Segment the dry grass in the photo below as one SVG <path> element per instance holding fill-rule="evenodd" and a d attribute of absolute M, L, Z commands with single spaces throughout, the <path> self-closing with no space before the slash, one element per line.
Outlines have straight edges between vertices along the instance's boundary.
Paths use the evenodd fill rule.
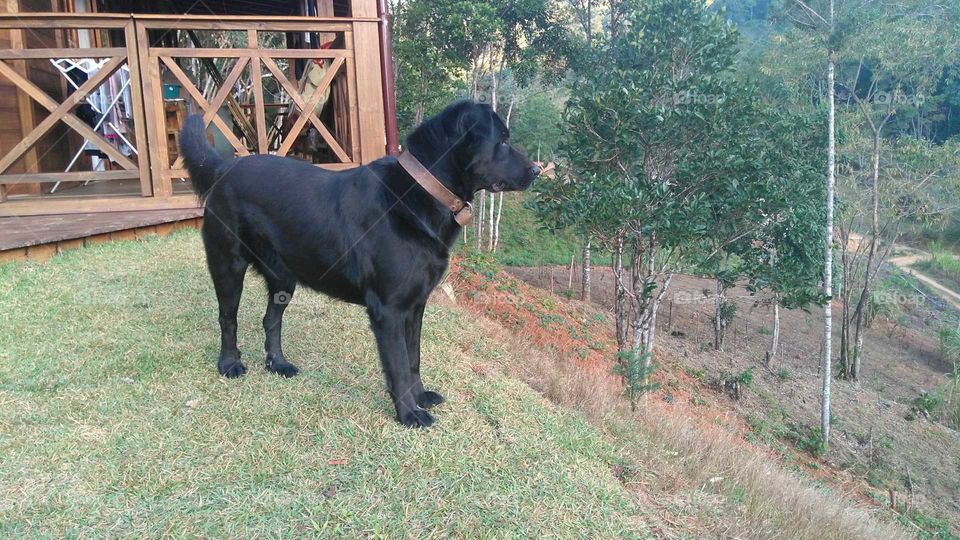
<path fill-rule="evenodd" d="M 720 428 L 706 430 L 695 419 L 671 416 L 652 403 L 633 414 L 621 396 L 621 387 L 617 378 L 598 369 L 582 369 L 568 359 L 561 359 L 531 345 L 524 337 L 512 333 L 493 321 L 484 318 L 477 326 L 484 337 L 503 344 L 511 353 L 507 372 L 522 379 L 555 403 L 581 411 L 614 440 L 633 477 L 623 479 L 627 486 L 633 485 L 649 503 L 659 508 L 661 515 L 674 530 L 659 530 L 665 536 L 674 536 L 679 528 L 714 537 L 759 538 L 792 538 L 818 540 L 912 538 L 901 526 L 885 521 L 890 516 L 870 511 L 850 495 L 831 491 L 785 470 L 781 464 L 759 448 Z"/>

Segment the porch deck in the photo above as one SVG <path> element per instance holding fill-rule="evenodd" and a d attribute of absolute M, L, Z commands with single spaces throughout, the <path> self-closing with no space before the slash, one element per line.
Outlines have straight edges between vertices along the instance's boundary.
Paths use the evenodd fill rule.
<path fill-rule="evenodd" d="M 188 209 L 67 214 L 14 217 L 0 217 L 0 261 L 32 259 L 42 261 L 57 253 L 70 249 L 112 240 L 137 238 L 149 234 L 164 235 L 179 228 L 199 226 L 203 210 L 199 208 Z"/>

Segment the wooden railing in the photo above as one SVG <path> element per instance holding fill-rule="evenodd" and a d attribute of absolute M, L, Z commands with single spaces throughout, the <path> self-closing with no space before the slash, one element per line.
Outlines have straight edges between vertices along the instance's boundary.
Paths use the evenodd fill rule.
<path fill-rule="evenodd" d="M 5 150 L 0 158 L 0 202 L 6 200 L 7 185 L 75 181 L 140 179 L 141 195 L 150 197 L 153 193 L 149 177 L 148 162 L 139 150 L 145 147 L 146 135 L 144 129 L 142 95 L 131 91 L 135 118 L 133 149 L 136 159 L 130 159 L 72 112 L 73 108 L 82 102 L 105 81 L 125 65 L 129 66 L 130 86 L 139 88 L 141 84 L 133 21 L 129 16 L 55 17 L 40 15 L 17 14 L 0 16 L 0 29 L 10 29 L 11 49 L 0 50 L 0 74 L 16 87 L 20 122 L 22 126 L 22 140 L 11 148 Z M 40 173 L 40 163 L 44 156 L 37 153 L 35 146 L 61 121 L 96 147 L 122 169 L 114 171 L 89 171 L 50 173 Z M 26 60 L 48 59 L 83 58 L 110 59 L 103 67 L 62 101 L 57 101 L 27 77 Z M 73 48 L 63 46 L 42 48 L 25 48 L 28 42 L 25 32 L 58 29 L 72 29 L 115 30 L 123 33 L 127 47 Z M 50 113 L 40 122 L 33 123 L 33 100 Z M 25 171 L 21 174 L 5 174 L 21 157 L 25 157 Z M 51 147 L 64 143 L 62 135 Z M 0 119 L 9 125 L 10 119 Z M 53 38 L 60 42 L 60 35 Z"/>
<path fill-rule="evenodd" d="M 335 161 L 319 165 L 334 169 L 351 167 L 377 159 L 385 153 L 383 103 L 381 92 L 378 18 L 241 17 L 56 14 L 0 15 L 0 28 L 11 31 L 11 49 L 0 50 L 0 79 L 5 78 L 15 84 L 19 95 L 29 97 L 51 113 L 24 133 L 23 140 L 11 148 L 0 148 L 0 215 L 195 206 L 196 198 L 174 194 L 173 182 L 187 175 L 182 160 L 168 152 L 162 83 L 176 81 L 212 130 L 219 131 L 237 156 L 263 152 L 282 156 L 290 154 L 299 135 L 312 126 L 329 149 Z M 70 111 L 123 65 L 129 66 L 133 109 L 134 159 L 126 156 Z M 43 156 L 37 154 L 35 145 L 61 121 L 104 153 L 120 170 L 64 172 L 43 172 Z M 28 59 L 103 58 L 110 60 L 66 99 L 58 102 L 28 79 L 23 63 Z M 40 196 L 6 199 L 7 185 L 42 182 L 131 180 L 140 179 L 140 197 L 85 198 L 81 204 L 64 196 Z M 66 31 L 85 29 L 122 32 L 124 47 L 52 48 L 24 48 L 26 33 L 39 28 Z M 218 48 L 199 46 L 182 47 L 152 46 L 165 31 L 218 31 L 244 34 L 246 42 L 238 46 Z M 260 37 L 266 32 L 304 32 L 337 36 L 337 49 L 265 48 Z M 289 72 L 284 73 L 281 59 L 291 62 L 308 60 L 325 62 L 326 72 L 311 96 L 304 97 Z M 205 94 L 184 66 L 199 59 L 226 59 L 219 90 Z M 341 102 L 337 125 L 327 125 L 317 114 L 317 104 L 332 89 Z M 265 112 L 280 107 L 296 116 L 281 132 Z M 237 81 L 251 81 L 252 104 L 238 105 L 233 96 Z M 263 80 L 271 77 L 287 100 L 286 104 L 268 103 Z M 7 173 L 13 164 L 25 156 L 25 172 Z"/>

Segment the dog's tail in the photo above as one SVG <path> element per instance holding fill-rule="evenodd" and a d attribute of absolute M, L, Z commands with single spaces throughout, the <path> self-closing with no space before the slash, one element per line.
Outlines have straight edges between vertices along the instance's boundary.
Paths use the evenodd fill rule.
<path fill-rule="evenodd" d="M 217 170 L 224 160 L 207 142 L 202 115 L 191 115 L 186 120 L 181 130 L 180 137 L 180 150 L 189 173 L 193 189 L 203 201 L 217 181 Z"/>

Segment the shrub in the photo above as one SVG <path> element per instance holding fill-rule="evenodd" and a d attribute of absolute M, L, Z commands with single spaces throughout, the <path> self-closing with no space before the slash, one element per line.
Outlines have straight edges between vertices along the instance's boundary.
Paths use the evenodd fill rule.
<path fill-rule="evenodd" d="M 642 395 L 648 392 L 654 391 L 660 387 L 659 383 L 649 383 L 649 377 L 655 369 L 654 364 L 645 365 L 650 357 L 650 353 L 641 354 L 636 351 L 629 350 L 618 353 L 618 362 L 614 367 L 613 372 L 622 378 L 624 385 L 624 390 L 631 403 L 631 410 L 635 411 L 637 402 Z"/>

